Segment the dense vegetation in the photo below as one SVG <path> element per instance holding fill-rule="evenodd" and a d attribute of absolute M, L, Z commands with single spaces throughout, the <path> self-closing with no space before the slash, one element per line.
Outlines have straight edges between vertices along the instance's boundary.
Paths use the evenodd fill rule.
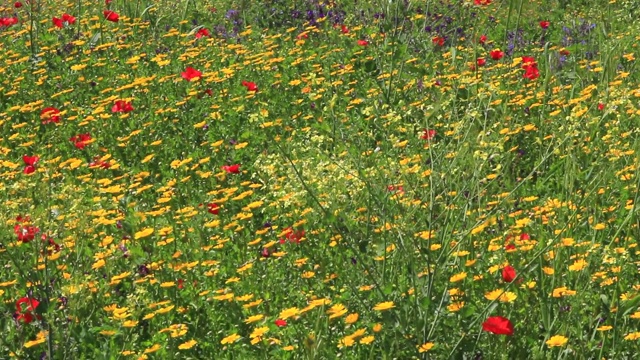
<path fill-rule="evenodd" d="M 34 359 L 448 359 L 630 358 L 640 351 L 638 174 L 640 95 L 635 54 L 640 33 L 634 1 L 526 1 L 522 0 L 402 1 L 279 1 L 23 0 L 0 7 L 0 260 L 1 358 Z"/>

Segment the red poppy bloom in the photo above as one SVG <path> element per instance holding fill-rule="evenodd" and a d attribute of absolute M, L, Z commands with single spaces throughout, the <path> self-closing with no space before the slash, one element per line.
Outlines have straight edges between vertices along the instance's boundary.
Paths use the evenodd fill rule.
<path fill-rule="evenodd" d="M 223 170 L 228 173 L 236 174 L 240 173 L 240 169 L 239 169 L 241 165 L 239 164 L 236 164 L 232 165 L 225 165 L 221 167 L 222 169 Z"/>
<path fill-rule="evenodd" d="M 349 32 L 349 30 L 346 25 L 341 25 L 341 32 L 344 34 L 348 34 Z"/>
<path fill-rule="evenodd" d="M 530 240 L 531 238 L 529 234 L 527 233 L 522 233 L 520 236 L 520 240 L 523 241 Z"/>
<path fill-rule="evenodd" d="M 52 122 L 57 124 L 60 120 L 60 110 L 54 107 L 48 107 L 41 110 L 41 114 L 40 116 L 42 123 L 43 124 L 47 124 Z"/>
<path fill-rule="evenodd" d="M 214 215 L 218 215 L 220 206 L 214 203 L 210 203 L 206 206 L 208 207 L 208 212 Z"/>
<path fill-rule="evenodd" d="M 195 35 L 196 38 L 198 39 L 204 37 L 210 37 L 210 33 L 209 33 L 208 29 L 204 28 L 201 28 Z"/>
<path fill-rule="evenodd" d="M 118 112 L 127 113 L 133 111 L 134 109 L 132 106 L 131 102 L 127 102 L 123 100 L 120 100 L 116 101 L 112 108 L 112 112 L 115 113 L 120 113 Z"/>
<path fill-rule="evenodd" d="M 25 165 L 23 172 L 25 174 L 30 174 L 34 172 L 35 172 L 36 168 L 35 166 L 40 157 L 36 156 L 25 156 L 27 155 L 23 156 L 23 161 Z"/>
<path fill-rule="evenodd" d="M 502 277 L 505 282 L 511 282 L 515 279 L 516 275 L 516 271 L 515 270 L 512 266 L 508 265 L 509 266 L 505 266 L 502 270 Z"/>
<path fill-rule="evenodd" d="M 74 136 L 69 139 L 72 143 L 73 142 L 75 147 L 81 150 L 85 148 L 84 147 L 88 145 L 87 143 L 92 139 L 89 133 L 84 133 L 86 134 L 81 134 Z"/>
<path fill-rule="evenodd" d="M 436 135 L 436 130 L 430 129 L 424 129 L 422 134 L 421 139 L 425 140 L 429 140 L 433 139 Z"/>
<path fill-rule="evenodd" d="M 599 103 L 597 107 L 599 111 L 600 109 L 601 111 L 604 110 L 605 106 L 603 103 Z"/>
<path fill-rule="evenodd" d="M 477 65 L 480 67 L 482 67 L 486 65 L 486 60 L 483 58 L 478 58 L 477 61 Z"/>
<path fill-rule="evenodd" d="M 485 35 L 481 35 L 483 36 L 480 36 L 479 40 L 480 44 L 483 44 L 484 45 L 487 40 L 487 36 Z"/>
<path fill-rule="evenodd" d="M 111 167 L 111 165 L 109 162 L 101 160 L 101 157 L 99 156 L 95 156 L 93 160 L 89 165 L 90 169 L 91 168 L 99 167 L 103 169 L 107 169 Z"/>
<path fill-rule="evenodd" d="M 482 325 L 483 330 L 489 332 L 499 335 L 505 335 L 509 336 L 513 335 L 514 330 L 511 322 L 506 318 L 499 316 L 494 316 L 488 318 Z"/>
<path fill-rule="evenodd" d="M 15 8 L 20 8 L 24 5 L 22 3 L 18 1 L 19 2 L 15 2 L 14 5 Z"/>
<path fill-rule="evenodd" d="M 18 23 L 18 18 L 16 17 L 9 17 L 5 18 L 0 18 L 0 27 L 8 27 L 10 26 Z"/>
<path fill-rule="evenodd" d="M 184 72 L 181 73 L 182 78 L 183 78 L 188 81 L 192 81 L 194 79 L 199 78 L 203 75 L 202 74 L 201 72 L 191 67 L 187 67 Z"/>
<path fill-rule="evenodd" d="M 504 52 L 503 52 L 498 49 L 497 49 L 490 51 L 490 57 L 494 60 L 499 60 L 504 56 Z"/>
<path fill-rule="evenodd" d="M 105 4 L 108 5 L 113 1 L 111 0 L 105 0 Z"/>
<path fill-rule="evenodd" d="M 547 29 L 549 27 L 550 23 L 549 21 L 540 21 L 540 23 L 539 24 L 542 29 Z"/>
<path fill-rule="evenodd" d="M 242 81 L 242 85 L 246 87 L 248 91 L 257 92 L 258 90 L 258 89 L 257 85 L 253 82 L 246 81 Z"/>
<path fill-rule="evenodd" d="M 55 16 L 52 20 L 55 26 L 59 28 L 63 28 L 65 24 L 66 25 L 74 24 L 76 20 L 76 18 L 66 13 L 62 15 L 62 18 L 57 18 Z"/>
<path fill-rule="evenodd" d="M 281 319 L 277 319 L 276 321 L 275 319 L 275 325 L 279 327 L 283 327 L 287 325 L 287 324 L 286 320 Z"/>
<path fill-rule="evenodd" d="M 433 38 L 432 37 L 432 42 L 434 45 L 443 46 L 445 42 L 445 39 L 443 37 L 437 36 Z"/>
<path fill-rule="evenodd" d="M 116 22 L 120 21 L 119 20 L 119 14 L 116 13 L 116 12 L 109 10 L 104 10 L 103 13 L 104 16 L 107 21 Z"/>
<path fill-rule="evenodd" d="M 184 287 L 184 280 L 182 279 L 178 279 L 178 286 L 177 284 L 178 289 L 183 289 Z"/>
<path fill-rule="evenodd" d="M 360 46 L 366 46 L 370 43 L 368 41 L 364 40 L 360 39 L 362 40 L 358 40 L 357 43 Z"/>
<path fill-rule="evenodd" d="M 523 75 L 524 78 L 531 80 L 537 79 L 540 76 L 539 71 L 537 67 L 537 65 L 530 65 L 532 66 L 528 66 L 525 70 L 525 72 Z"/>
<path fill-rule="evenodd" d="M 489 5 L 491 2 L 491 0 L 474 0 L 474 4 L 477 5 L 486 6 L 484 5 Z"/>
<path fill-rule="evenodd" d="M 537 65 L 535 58 L 528 56 L 522 56 L 522 60 L 523 68 L 524 69 L 529 66 L 533 66 Z"/>
<path fill-rule="evenodd" d="M 568 50 L 564 49 L 563 49 L 559 51 L 559 54 L 565 56 L 571 55 L 570 54 L 570 52 Z"/>
<path fill-rule="evenodd" d="M 284 230 L 284 235 L 285 237 L 289 242 L 300 243 L 301 239 L 305 236 L 305 231 L 303 230 L 298 230 L 294 231 L 293 229 L 289 227 Z M 280 239 L 279 243 L 286 243 L 285 239 Z"/>
<path fill-rule="evenodd" d="M 14 226 L 14 232 L 17 236 L 18 241 L 25 243 L 32 241 L 35 237 L 35 235 L 39 233 L 40 229 L 37 227 L 29 225 L 18 225 L 18 224 Z"/>
<path fill-rule="evenodd" d="M 16 302 L 16 321 L 22 321 L 27 324 L 32 322 L 35 319 L 31 312 L 35 311 L 39 304 L 39 301 L 33 298 L 23 297 Z M 37 318 L 41 318 L 38 315 Z"/>

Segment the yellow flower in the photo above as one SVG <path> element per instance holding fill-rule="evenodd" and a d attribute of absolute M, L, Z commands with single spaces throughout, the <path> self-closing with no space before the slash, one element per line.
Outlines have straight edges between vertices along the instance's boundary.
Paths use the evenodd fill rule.
<path fill-rule="evenodd" d="M 152 353 L 157 351 L 158 350 L 162 348 L 163 347 L 159 344 L 154 344 L 153 346 L 144 350 L 144 354 Z"/>
<path fill-rule="evenodd" d="M 451 282 L 453 283 L 458 282 L 466 278 L 467 274 L 466 272 L 462 272 L 451 276 L 450 281 Z"/>
<path fill-rule="evenodd" d="M 231 334 L 233 335 L 230 335 L 221 340 L 221 343 L 222 345 L 229 344 L 236 342 L 237 340 L 241 338 L 242 337 L 236 334 Z"/>
<path fill-rule="evenodd" d="M 29 341 L 24 344 L 24 347 L 29 348 L 45 342 L 46 338 L 47 337 L 44 337 Z"/>
<path fill-rule="evenodd" d="M 353 324 L 354 323 L 358 320 L 359 316 L 358 313 L 352 313 L 346 316 L 345 323 L 349 324 Z"/>
<path fill-rule="evenodd" d="M 146 237 L 150 235 L 154 232 L 154 229 L 152 228 L 146 228 L 134 234 L 134 239 L 138 239 Z"/>
<path fill-rule="evenodd" d="M 552 295 L 555 298 L 566 296 L 574 296 L 576 293 L 576 291 L 570 290 L 565 287 L 561 287 L 554 289 Z"/>
<path fill-rule="evenodd" d="M 250 338 L 258 338 L 260 337 L 269 331 L 269 328 L 265 326 L 263 327 L 257 328 L 253 330 L 254 331 L 250 334 Z"/>
<path fill-rule="evenodd" d="M 513 302 L 517 297 L 516 293 L 510 292 L 506 292 L 500 289 L 496 289 L 496 290 L 486 293 L 485 296 L 488 300 L 493 301 L 497 299 L 501 302 Z"/>
<path fill-rule="evenodd" d="M 624 337 L 625 340 L 635 340 L 639 338 L 640 338 L 640 332 L 634 332 L 629 334 Z"/>
<path fill-rule="evenodd" d="M 193 346 L 197 344 L 197 341 L 195 340 L 190 340 L 186 342 L 179 345 L 178 348 L 178 349 L 183 350 L 189 349 L 193 347 Z"/>
<path fill-rule="evenodd" d="M 248 324 L 262 320 L 264 317 L 264 315 L 260 314 L 252 316 L 251 316 L 244 321 L 244 322 Z"/>
<path fill-rule="evenodd" d="M 545 343 L 550 347 L 556 347 L 563 346 L 568 342 L 568 338 L 565 337 L 561 335 L 556 335 L 552 337 Z"/>
<path fill-rule="evenodd" d="M 366 336 L 362 338 L 359 342 L 359 343 L 364 345 L 369 344 L 375 340 L 375 337 L 370 335 L 371 336 Z"/>
<path fill-rule="evenodd" d="M 454 302 L 447 306 L 447 309 L 451 312 L 456 312 L 463 308 L 465 304 L 464 300 L 460 302 Z"/>
<path fill-rule="evenodd" d="M 388 310 L 395 307 L 394 303 L 391 301 L 387 301 L 389 302 L 382 302 L 377 304 L 373 309 L 373 310 L 378 311 L 383 311 Z"/>
<path fill-rule="evenodd" d="M 295 316 L 299 314 L 299 309 L 295 307 L 294 307 L 283 310 L 280 314 L 279 317 L 279 318 L 285 320 L 288 318 Z"/>
<path fill-rule="evenodd" d="M 434 346 L 434 343 L 430 342 L 427 342 L 423 344 L 419 346 L 418 345 L 418 349 L 419 353 L 427 352 L 431 350 Z"/>
<path fill-rule="evenodd" d="M 606 325 L 608 326 L 602 326 L 597 328 L 598 331 L 607 331 L 612 329 L 614 327 Z"/>
<path fill-rule="evenodd" d="M 382 324 L 378 323 L 377 323 L 373 326 L 372 330 L 376 333 L 380 332 L 382 330 L 383 326 Z"/>
<path fill-rule="evenodd" d="M 576 261 L 571 265 L 569 266 L 569 270 L 572 271 L 579 271 L 585 268 L 588 264 L 584 259 L 580 259 Z"/>

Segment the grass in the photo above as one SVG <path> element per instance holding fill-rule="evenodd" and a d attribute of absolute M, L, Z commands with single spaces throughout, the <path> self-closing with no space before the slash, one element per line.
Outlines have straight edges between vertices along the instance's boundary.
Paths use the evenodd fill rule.
<path fill-rule="evenodd" d="M 632 21 L 634 4 L 621 1 L 587 3 L 503 1 L 384 2 L 242 1 L 48 1 L 1 7 L 0 156 L 0 240 L 1 358 L 96 359 L 300 359 L 492 359 L 631 358 L 640 351 L 638 259 L 638 78 L 634 53 L 640 30 Z"/>

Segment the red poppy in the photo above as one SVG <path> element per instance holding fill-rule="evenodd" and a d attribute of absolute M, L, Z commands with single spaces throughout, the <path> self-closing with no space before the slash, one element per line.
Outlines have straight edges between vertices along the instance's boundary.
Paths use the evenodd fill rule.
<path fill-rule="evenodd" d="M 40 229 L 37 227 L 29 225 L 18 225 L 18 224 L 14 226 L 14 232 L 17 236 L 18 241 L 25 243 L 32 241 L 35 237 L 35 235 L 39 233 Z"/>
<path fill-rule="evenodd" d="M 22 321 L 27 324 L 32 322 L 35 319 L 31 312 L 35 311 L 39 304 L 39 301 L 33 298 L 27 297 L 23 297 L 16 302 L 16 321 Z M 39 319 L 42 317 L 38 316 L 36 317 Z"/>
<path fill-rule="evenodd" d="M 564 49 L 563 49 L 559 51 L 559 54 L 565 56 L 571 55 L 570 54 L 570 52 L 568 50 Z"/>
<path fill-rule="evenodd" d="M 490 51 L 490 57 L 494 60 L 499 60 L 504 56 L 504 52 L 503 52 L 498 49 L 497 49 Z"/>
<path fill-rule="evenodd" d="M 533 66 L 537 65 L 535 58 L 528 56 L 522 56 L 522 60 L 523 68 L 524 69 L 529 66 Z"/>
<path fill-rule="evenodd" d="M 404 190 L 403 186 L 401 186 L 389 185 L 388 187 L 387 185 L 387 190 L 391 192 L 396 192 L 402 194 L 404 194 Z"/>
<path fill-rule="evenodd" d="M 196 38 L 199 39 L 203 37 L 210 37 L 210 33 L 209 33 L 208 29 L 204 28 L 201 28 L 195 35 Z"/>
<path fill-rule="evenodd" d="M 486 65 L 486 60 L 483 58 L 478 58 L 477 61 L 477 65 L 480 67 L 482 67 Z"/>
<path fill-rule="evenodd" d="M 530 235 L 528 233 L 522 233 L 520 236 L 520 240 L 523 241 L 531 240 L 529 239 L 531 238 Z"/>
<path fill-rule="evenodd" d="M 258 91 L 258 87 L 257 87 L 256 83 L 247 81 L 242 81 L 242 85 L 246 87 L 248 91 L 256 92 Z"/>
<path fill-rule="evenodd" d="M 214 203 L 210 203 L 206 206 L 208 207 L 208 212 L 214 215 L 218 215 L 220 206 Z"/>
<path fill-rule="evenodd" d="M 25 174 L 30 174 L 34 172 L 35 172 L 36 168 L 35 166 L 40 157 L 36 156 L 25 156 L 27 155 L 23 156 L 23 161 L 25 165 L 23 172 Z"/>
<path fill-rule="evenodd" d="M 476 5 L 480 5 L 485 6 L 490 4 L 491 2 L 491 0 L 474 0 L 474 4 Z"/>
<path fill-rule="evenodd" d="M 540 76 L 539 71 L 537 67 L 537 65 L 530 65 L 532 66 L 528 66 L 525 70 L 525 72 L 523 75 L 524 78 L 531 80 L 537 79 Z"/>
<path fill-rule="evenodd" d="M 515 279 L 516 275 L 516 271 L 515 270 L 512 266 L 508 265 L 509 266 L 505 266 L 502 270 L 502 277 L 505 282 L 511 282 Z"/>
<path fill-rule="evenodd" d="M 601 111 L 604 110 L 605 106 L 603 103 L 599 103 L 597 107 L 599 111 L 600 109 Z"/>
<path fill-rule="evenodd" d="M 104 10 L 103 12 L 104 16 L 107 21 L 116 22 L 120 21 L 119 20 L 119 14 L 116 13 L 116 12 L 109 10 Z"/>
<path fill-rule="evenodd" d="M 480 36 L 479 40 L 480 44 L 483 44 L 484 45 L 487 40 L 487 36 L 485 35 L 481 35 L 483 36 Z"/>
<path fill-rule="evenodd" d="M 184 280 L 182 279 L 178 279 L 178 286 L 177 284 L 178 289 L 183 289 L 184 287 Z"/>
<path fill-rule="evenodd" d="M 183 78 L 188 81 L 192 81 L 194 79 L 199 78 L 203 75 L 202 74 L 201 72 L 191 67 L 187 67 L 184 72 L 181 73 L 182 78 Z"/>
<path fill-rule="evenodd" d="M 365 46 L 369 45 L 369 42 L 365 40 L 361 40 L 363 39 L 359 40 L 358 39 L 357 44 L 360 46 Z"/>
<path fill-rule="evenodd" d="M 285 237 L 289 242 L 300 243 L 301 239 L 305 236 L 305 231 L 303 230 L 298 230 L 294 231 L 291 227 L 284 229 L 284 235 Z M 280 239 L 279 242 L 282 243 L 286 243 L 285 239 Z"/>
<path fill-rule="evenodd" d="M 112 112 L 114 113 L 118 113 L 122 112 L 123 113 L 127 113 L 133 111 L 134 109 L 132 106 L 131 102 L 127 102 L 123 100 L 117 100 L 113 106 L 112 108 Z"/>
<path fill-rule="evenodd" d="M 341 25 L 341 32 L 344 34 L 348 34 L 349 32 L 349 30 L 346 25 Z"/>
<path fill-rule="evenodd" d="M 69 139 L 72 143 L 73 142 L 75 147 L 81 150 L 85 148 L 84 147 L 88 145 L 87 143 L 92 139 L 89 133 L 84 133 L 86 134 L 81 134 L 74 136 Z"/>
<path fill-rule="evenodd" d="M 101 157 L 99 156 L 95 156 L 93 160 L 89 165 L 90 169 L 91 168 L 99 167 L 103 169 L 107 169 L 111 167 L 111 165 L 109 162 L 101 160 Z"/>
<path fill-rule="evenodd" d="M 108 5 L 113 1 L 111 0 L 105 0 L 105 4 Z"/>
<path fill-rule="evenodd" d="M 445 42 L 445 39 L 443 37 L 437 36 L 433 38 L 432 37 L 432 42 L 434 45 L 443 46 Z"/>
<path fill-rule="evenodd" d="M 62 18 L 57 18 L 55 16 L 52 20 L 55 26 L 59 28 L 63 28 L 65 24 L 66 25 L 74 24 L 76 20 L 76 18 L 66 13 L 62 15 Z"/>
<path fill-rule="evenodd" d="M 511 322 L 506 318 L 499 316 L 494 316 L 488 318 L 482 325 L 483 330 L 489 332 L 499 335 L 505 335 L 509 336 L 513 335 L 514 330 Z"/>
<path fill-rule="evenodd" d="M 422 134 L 421 139 L 425 140 L 429 140 L 433 139 L 436 135 L 436 130 L 430 129 L 424 129 Z"/>
<path fill-rule="evenodd" d="M 286 320 L 281 319 L 277 319 L 276 321 L 275 319 L 275 325 L 279 327 L 283 327 L 287 325 L 287 324 Z"/>
<path fill-rule="evenodd" d="M 0 18 L 0 27 L 8 27 L 10 26 L 18 23 L 18 18 L 16 17 L 9 17 L 5 18 Z"/>
<path fill-rule="evenodd" d="M 47 124 L 52 122 L 57 124 L 60 120 L 60 110 L 54 107 L 48 107 L 41 110 L 41 114 L 40 116 L 42 124 Z"/>
<path fill-rule="evenodd" d="M 540 21 L 540 23 L 539 24 L 542 29 L 547 29 L 549 27 L 550 23 L 549 21 Z"/>
<path fill-rule="evenodd" d="M 14 5 L 15 8 L 20 8 L 24 5 L 22 3 L 18 1 L 19 2 L 15 2 Z"/>
<path fill-rule="evenodd" d="M 241 165 L 239 164 L 236 164 L 232 165 L 225 165 L 221 167 L 222 169 L 223 170 L 228 173 L 236 174 L 240 173 L 240 169 L 239 169 Z"/>

